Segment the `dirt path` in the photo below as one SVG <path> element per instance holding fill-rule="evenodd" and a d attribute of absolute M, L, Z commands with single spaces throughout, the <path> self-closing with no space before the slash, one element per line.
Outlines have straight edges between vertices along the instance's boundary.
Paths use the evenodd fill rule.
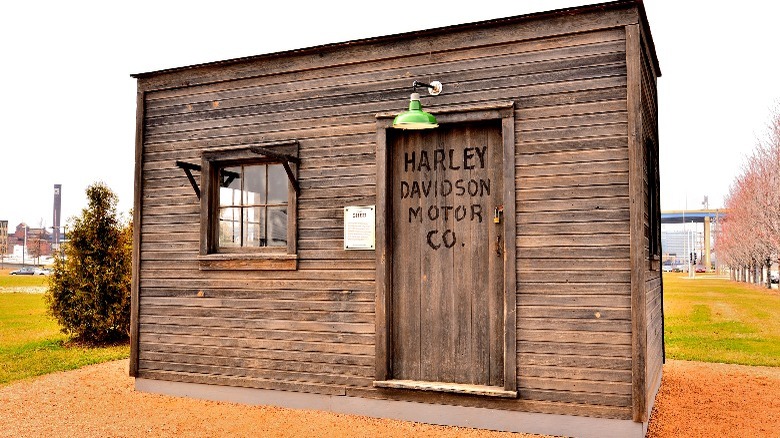
<path fill-rule="evenodd" d="M 670 360 L 665 364 L 663 382 L 656 401 L 648 435 L 654 437 L 780 437 L 780 368 L 746 366 Z"/>
<path fill-rule="evenodd" d="M 518 435 L 379 419 L 314 411 L 252 406 L 178 398 L 134 392 L 132 379 L 127 376 L 127 359 L 88 367 L 79 370 L 49 375 L 0 388 L 0 436 L 69 436 L 90 437 L 123 436 L 260 436 L 286 437 L 319 436 L 360 437 L 374 436 L 391 437 L 423 436 L 428 437 L 477 437 L 524 436 Z M 670 361 L 665 367 L 664 383 L 654 413 L 649 435 L 653 437 L 706 436 L 779 437 L 780 427 L 780 369 Z"/>
<path fill-rule="evenodd" d="M 127 376 L 128 360 L 121 360 L 83 368 L 79 370 L 52 374 L 14 384 L 0 389 L 0 436 L 27 437 L 55 436 L 60 437 L 173 436 L 204 437 L 309 437 L 328 436 L 351 437 L 407 437 L 411 436 L 442 437 L 495 437 L 515 435 L 355 416 L 308 410 L 295 410 L 272 407 L 243 405 L 164 396 L 137 392 L 133 388 L 133 379 Z"/>

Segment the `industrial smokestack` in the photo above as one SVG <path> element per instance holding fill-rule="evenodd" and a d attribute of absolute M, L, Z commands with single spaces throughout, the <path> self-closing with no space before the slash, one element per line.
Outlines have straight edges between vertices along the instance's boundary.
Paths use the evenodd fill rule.
<path fill-rule="evenodd" d="M 53 217 L 52 228 L 53 226 L 52 245 L 58 248 L 60 243 L 60 229 L 61 207 L 61 184 L 54 184 L 54 198 L 53 213 Z"/>

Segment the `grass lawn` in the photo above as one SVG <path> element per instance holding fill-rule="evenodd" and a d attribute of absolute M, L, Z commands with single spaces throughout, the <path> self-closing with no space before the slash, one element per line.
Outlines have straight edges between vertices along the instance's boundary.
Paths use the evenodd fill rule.
<path fill-rule="evenodd" d="M 761 287 L 698 274 L 696 279 L 688 279 L 686 274 L 665 273 L 664 280 L 665 337 L 667 357 L 674 359 L 766 366 L 780 366 L 780 293 L 776 290 L 770 291 Z M 32 287 L 46 287 L 46 276 L 9 276 L 7 270 L 0 273 L 0 386 L 21 379 L 127 357 L 129 353 L 129 345 L 94 348 L 67 345 L 68 337 L 60 332 L 57 322 L 48 315 L 43 295 L 38 293 L 4 293 L 3 288 Z"/>
<path fill-rule="evenodd" d="M 780 292 L 716 277 L 698 274 L 696 279 L 688 279 L 686 274 L 664 273 L 664 286 L 665 337 L 667 358 L 675 359 L 766 366 L 780 366 Z"/>
<path fill-rule="evenodd" d="M 42 294 L 15 293 L 0 293 L 0 386 L 19 380 L 53 372 L 78 368 L 86 365 L 129 357 L 129 345 L 124 345 L 96 348 L 88 348 L 76 346 L 65 346 L 68 339 L 66 335 L 62 334 L 56 321 L 48 315 L 46 305 Z M 0 274 L 0 285 L 5 285 L 11 276 Z M 31 277 L 19 277 L 27 281 Z M 11 281 L 18 281 L 15 275 Z"/>
<path fill-rule="evenodd" d="M 9 275 L 11 270 L 5 269 L 0 271 L 0 292 L 3 288 L 16 287 L 46 287 L 48 277 L 39 275 L 35 276 L 23 275 Z"/>

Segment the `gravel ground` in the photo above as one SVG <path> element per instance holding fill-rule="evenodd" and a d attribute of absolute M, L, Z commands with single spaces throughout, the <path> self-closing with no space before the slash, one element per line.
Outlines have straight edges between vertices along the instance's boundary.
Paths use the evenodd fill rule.
<path fill-rule="evenodd" d="M 27 286 L 20 286 L 16 287 L 0 287 L 0 293 L 25 293 L 38 294 L 42 294 L 46 292 L 48 288 L 47 287 Z"/>
<path fill-rule="evenodd" d="M 780 368 L 768 367 L 752 367 L 737 365 L 668 360 L 664 367 L 664 376 L 651 419 L 648 437 L 780 437 Z"/>
<path fill-rule="evenodd" d="M 439 426 L 313 411 L 242 405 L 163 396 L 133 391 L 133 380 L 127 376 L 128 360 L 121 360 L 31 379 L 0 388 L 0 436 L 56 436 L 60 437 L 153 436 L 262 436 L 285 437 L 316 436 L 367 437 L 371 436 L 394 437 L 422 436 L 429 437 L 477 437 L 524 436 L 511 434 Z M 701 436 L 780 437 L 780 369 L 674 361 L 665 364 L 665 375 L 650 427 L 650 437 L 692 437 Z"/>

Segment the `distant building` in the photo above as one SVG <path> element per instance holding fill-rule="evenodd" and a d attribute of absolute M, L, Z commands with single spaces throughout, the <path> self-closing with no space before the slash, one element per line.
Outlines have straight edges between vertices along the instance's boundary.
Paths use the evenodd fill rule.
<path fill-rule="evenodd" d="M 661 234 L 664 263 L 673 265 L 682 264 L 687 264 L 691 257 L 691 253 L 695 253 L 697 264 L 705 264 L 705 255 L 704 233 L 700 231 L 689 230 L 685 231 L 680 230 L 676 231 L 669 230 L 665 231 L 662 230 Z M 713 265 L 717 263 L 716 256 L 714 252 L 710 256 L 710 261 Z"/>
<path fill-rule="evenodd" d="M 690 256 L 690 252 L 696 252 L 699 257 L 701 256 L 702 233 L 690 231 L 662 231 L 661 235 L 664 261 L 669 260 L 674 264 L 679 263 L 685 263 Z M 693 240 L 693 249 L 691 249 L 691 237 Z"/>
<path fill-rule="evenodd" d="M 52 255 L 52 234 L 44 228 L 30 228 L 24 223 L 20 223 L 16 228 L 14 233 L 8 235 L 8 248 L 5 254 L 11 254 L 15 246 L 23 247 L 25 244 L 25 235 L 26 233 L 27 251 L 28 257 L 35 257 L 31 254 L 36 254 L 40 256 L 48 256 Z"/>

